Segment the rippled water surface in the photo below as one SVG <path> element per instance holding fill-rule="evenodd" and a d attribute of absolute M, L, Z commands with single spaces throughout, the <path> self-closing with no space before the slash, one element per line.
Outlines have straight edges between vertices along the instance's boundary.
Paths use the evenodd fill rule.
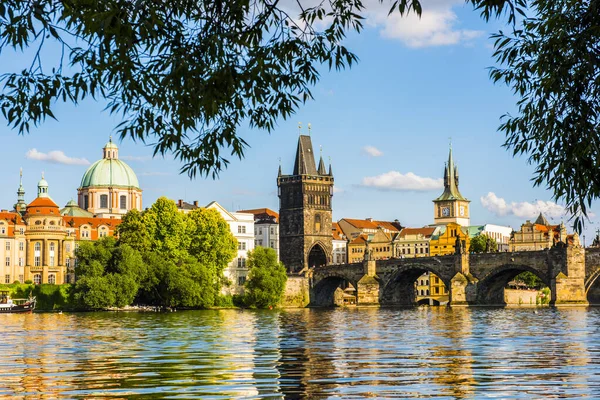
<path fill-rule="evenodd" d="M 167 313 L 105 313 L 0 315 L 0 397 L 88 398 L 93 397 L 282 398 L 350 398 L 379 397 L 504 398 L 579 397 L 600 398 L 600 309 L 447 309 L 443 308 L 383 309 L 360 309 L 261 311 L 220 310 Z"/>

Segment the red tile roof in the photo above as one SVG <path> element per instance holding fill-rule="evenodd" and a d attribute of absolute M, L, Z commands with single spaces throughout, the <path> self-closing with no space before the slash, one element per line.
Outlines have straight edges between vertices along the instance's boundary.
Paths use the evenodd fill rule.
<path fill-rule="evenodd" d="M 354 226 L 355 228 L 362 229 L 369 229 L 376 230 L 379 228 L 393 232 L 399 232 L 400 230 L 397 223 L 387 221 L 367 220 L 343 218 L 343 220 Z"/>
<path fill-rule="evenodd" d="M 434 232 L 436 228 L 434 227 L 426 227 L 422 228 L 404 228 L 400 233 L 400 237 L 404 237 L 407 235 L 418 235 L 420 234 L 426 237 L 427 237 L 431 236 Z"/>
<path fill-rule="evenodd" d="M 368 240 L 368 238 L 364 235 L 360 235 L 350 242 L 350 244 L 363 244 L 367 242 Z"/>
<path fill-rule="evenodd" d="M 279 214 L 276 212 L 270 209 L 266 208 L 258 208 L 260 209 L 255 209 L 241 210 L 237 212 L 243 213 L 254 214 L 255 216 L 255 220 L 265 218 L 265 216 L 273 217 L 275 219 L 276 223 L 279 223 Z"/>
<path fill-rule="evenodd" d="M 63 219 L 66 225 L 71 227 L 78 228 L 84 225 L 89 225 L 93 228 L 96 228 L 102 225 L 105 225 L 112 229 L 113 229 L 121 223 L 121 219 L 103 218 L 76 217 L 70 216 L 63 216 Z"/>
<path fill-rule="evenodd" d="M 343 232 L 340 228 L 338 223 L 336 222 L 332 222 L 332 232 L 333 240 L 345 240 Z"/>
<path fill-rule="evenodd" d="M 16 212 L 0 212 L 0 220 L 3 220 L 11 223 L 15 223 L 15 222 L 20 225 L 24 225 L 24 222 L 20 214 Z"/>

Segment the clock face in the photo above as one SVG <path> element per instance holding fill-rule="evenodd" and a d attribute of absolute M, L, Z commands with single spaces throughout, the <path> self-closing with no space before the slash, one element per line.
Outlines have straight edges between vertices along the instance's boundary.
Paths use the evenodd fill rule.
<path fill-rule="evenodd" d="M 442 207 L 441 212 L 443 214 L 441 215 L 445 217 L 449 216 L 450 212 L 450 211 L 449 207 Z"/>
<path fill-rule="evenodd" d="M 464 216 L 465 214 L 465 206 L 460 206 L 460 209 L 459 210 L 460 216 Z"/>

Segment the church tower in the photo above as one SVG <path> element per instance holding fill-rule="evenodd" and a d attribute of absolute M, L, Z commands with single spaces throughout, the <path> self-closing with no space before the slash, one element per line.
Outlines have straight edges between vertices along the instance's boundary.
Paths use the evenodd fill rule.
<path fill-rule="evenodd" d="M 450 146 L 448 161 L 445 167 L 444 176 L 444 192 L 437 199 L 433 200 L 434 204 L 434 224 L 439 225 L 445 225 L 449 223 L 456 223 L 462 226 L 470 226 L 470 212 L 469 205 L 470 201 L 463 197 L 459 190 L 459 178 L 458 169 L 454 164 L 452 152 L 452 147 Z"/>
<path fill-rule="evenodd" d="M 332 252 L 332 202 L 334 180 L 330 164 L 328 173 L 321 155 L 317 170 L 310 136 L 302 135 L 299 138 L 294 167 L 292 175 L 283 175 L 280 166 L 277 180 L 280 203 L 280 259 L 290 273 L 296 273 L 306 268 L 326 265 L 331 262 Z"/>

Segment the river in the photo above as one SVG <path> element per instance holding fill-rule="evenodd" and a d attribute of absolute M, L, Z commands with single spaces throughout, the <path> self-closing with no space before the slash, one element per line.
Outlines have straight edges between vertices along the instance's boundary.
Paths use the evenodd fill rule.
<path fill-rule="evenodd" d="M 381 398 L 388 397 L 407 398 L 428 397 L 451 398 L 536 398 L 549 396 L 600 398 L 600 309 L 590 308 L 559 309 L 547 308 L 506 309 L 498 308 L 450 308 L 308 309 L 273 311 L 214 310 L 167 313 L 79 313 L 16 315 L 0 315 L 0 397 L 46 398 L 134 397 L 177 398 Z"/>

